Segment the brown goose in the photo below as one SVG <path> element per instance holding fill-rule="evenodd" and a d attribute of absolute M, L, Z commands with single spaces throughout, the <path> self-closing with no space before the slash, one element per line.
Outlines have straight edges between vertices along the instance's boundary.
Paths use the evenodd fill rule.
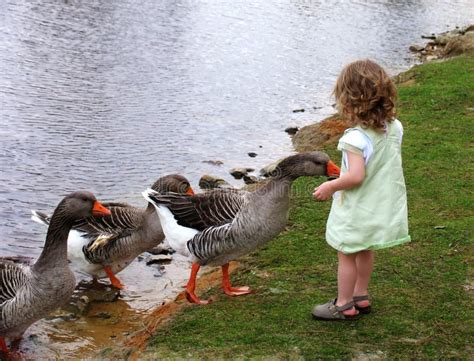
<path fill-rule="evenodd" d="M 110 215 L 110 211 L 98 202 L 92 193 L 86 192 L 77 192 L 71 194 L 63 199 L 56 208 L 51 218 L 43 251 L 34 264 L 30 266 L 6 260 L 0 260 L 0 346 L 3 352 L 8 352 L 4 337 L 20 338 L 23 333 L 31 324 L 44 317 L 49 313 L 67 302 L 72 294 L 75 287 L 75 277 L 68 265 L 67 254 L 67 245 L 68 233 L 75 221 L 84 217 L 97 217 Z"/>
<path fill-rule="evenodd" d="M 74 268 L 90 275 L 95 279 L 108 277 L 113 285 L 118 288 L 124 288 L 123 284 L 115 275 L 129 265 L 137 256 L 161 243 L 165 237 L 154 207 L 150 204 L 144 209 L 134 207 L 125 203 L 103 203 L 111 210 L 111 215 L 98 219 L 90 217 L 84 218 L 75 222 L 69 235 L 68 248 L 68 257 Z M 151 188 L 160 193 L 172 192 L 193 195 L 194 193 L 188 181 L 185 177 L 175 174 L 160 177 Z M 43 224 L 49 224 L 49 217 L 44 213 L 33 211 L 32 219 Z"/>
<path fill-rule="evenodd" d="M 289 192 L 292 182 L 300 176 L 339 176 L 339 169 L 324 152 L 308 152 L 291 156 L 281 161 L 274 172 L 275 176 L 262 188 L 254 192 L 239 190 L 217 190 L 202 194 L 192 196 L 173 194 L 162 195 L 152 190 L 148 190 L 143 193 L 144 197 L 156 207 L 165 234 L 171 246 L 178 252 L 189 257 L 193 262 L 190 279 L 186 287 L 188 301 L 205 305 L 209 301 L 199 299 L 195 294 L 195 279 L 201 265 L 222 266 L 223 277 L 222 288 L 227 295 L 237 296 L 251 293 L 248 287 L 232 287 L 229 279 L 228 268 L 229 262 L 256 249 L 278 235 L 288 222 Z"/>

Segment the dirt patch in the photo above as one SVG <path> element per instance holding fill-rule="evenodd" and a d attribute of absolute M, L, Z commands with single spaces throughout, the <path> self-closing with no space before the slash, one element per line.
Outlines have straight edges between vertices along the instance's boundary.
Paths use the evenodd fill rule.
<path fill-rule="evenodd" d="M 107 352 L 102 356 L 120 358 L 125 357 L 130 360 L 138 360 L 141 354 L 146 347 L 149 339 L 152 337 L 156 330 L 172 320 L 174 316 L 183 310 L 188 307 L 207 307 L 190 304 L 186 299 L 184 290 L 175 299 L 175 300 L 157 307 L 146 317 L 143 323 L 144 327 L 135 333 L 126 340 L 123 345 L 124 349 L 118 350 L 114 350 Z M 220 268 L 215 268 L 202 274 L 198 279 L 196 289 L 199 295 L 209 289 L 220 285 L 222 274 Z M 231 262 L 229 270 L 232 274 L 239 266 L 238 262 Z"/>

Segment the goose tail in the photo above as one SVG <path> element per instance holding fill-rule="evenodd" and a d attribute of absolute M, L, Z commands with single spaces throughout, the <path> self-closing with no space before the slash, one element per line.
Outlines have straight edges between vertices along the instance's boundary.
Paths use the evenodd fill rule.
<path fill-rule="evenodd" d="M 46 214 L 45 213 L 33 210 L 31 210 L 32 215 L 31 218 L 34 221 L 40 224 L 47 225 L 49 225 L 50 221 L 50 217 Z"/>
<path fill-rule="evenodd" d="M 188 257 L 190 255 L 187 246 L 187 242 L 195 236 L 199 232 L 195 229 L 179 225 L 178 222 L 173 214 L 167 206 L 169 204 L 170 200 L 151 189 L 146 189 L 142 194 L 146 200 L 154 205 L 160 220 L 163 231 L 171 247 L 177 252 Z"/>

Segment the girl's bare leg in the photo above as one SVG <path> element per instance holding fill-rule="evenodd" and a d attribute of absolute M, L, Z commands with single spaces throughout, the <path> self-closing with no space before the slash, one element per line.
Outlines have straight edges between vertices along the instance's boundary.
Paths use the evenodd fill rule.
<path fill-rule="evenodd" d="M 353 293 L 353 296 L 361 296 L 368 295 L 368 287 L 373 269 L 374 255 L 373 251 L 366 250 L 356 253 L 356 260 L 357 276 Z M 356 304 L 361 307 L 365 307 L 369 306 L 370 302 L 368 301 L 361 301 Z"/>
<path fill-rule="evenodd" d="M 338 268 L 338 295 L 336 303 L 336 306 L 342 306 L 348 303 L 353 301 L 354 289 L 356 283 L 357 277 L 357 266 L 356 261 L 357 253 L 351 254 L 345 254 L 341 252 L 338 252 L 338 261 L 339 259 Z M 349 315 L 353 315 L 358 314 L 354 307 L 353 308 L 343 312 L 344 314 Z"/>

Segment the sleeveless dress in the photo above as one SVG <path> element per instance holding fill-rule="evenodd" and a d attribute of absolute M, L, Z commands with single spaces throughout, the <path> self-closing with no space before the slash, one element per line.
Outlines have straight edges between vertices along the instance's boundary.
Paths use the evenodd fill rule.
<path fill-rule="evenodd" d="M 370 139 L 373 151 L 365 167 L 365 177 L 363 183 L 358 187 L 338 192 L 338 196 L 334 197 L 327 223 L 326 234 L 327 243 L 337 250 L 347 254 L 358 252 L 364 250 L 372 250 L 386 248 L 405 243 L 411 240 L 408 230 L 406 190 L 402 167 L 400 133 L 401 125 L 397 119 L 387 125 L 386 132 L 381 132 L 357 127 L 346 130 L 345 135 L 354 131 L 360 131 Z M 342 151 L 353 152 L 363 155 L 362 150 L 344 142 L 344 136 L 339 140 L 338 149 Z M 347 167 L 343 160 L 341 167 L 341 173 L 347 172 Z"/>

